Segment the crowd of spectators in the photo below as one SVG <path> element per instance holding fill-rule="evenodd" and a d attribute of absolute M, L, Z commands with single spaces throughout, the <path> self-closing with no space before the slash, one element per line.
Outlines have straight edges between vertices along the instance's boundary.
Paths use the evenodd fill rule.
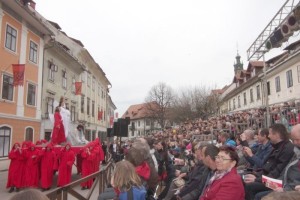
<path fill-rule="evenodd" d="M 145 137 L 126 141 L 119 145 L 115 142 L 116 150 L 125 156 L 116 161 L 126 160 L 132 163 L 138 172 L 146 159 L 152 170 L 150 174 L 154 177 L 151 186 L 147 184 L 147 179 L 138 173 L 147 192 L 144 199 L 187 200 L 233 199 L 244 200 L 275 199 L 274 194 L 285 196 L 300 196 L 300 123 L 299 110 L 289 105 L 284 105 L 278 113 L 278 107 L 271 107 L 270 112 L 270 120 L 271 126 L 265 127 L 266 112 L 262 109 L 257 109 L 213 117 L 206 120 L 199 119 L 186 121 L 178 126 L 154 133 Z M 279 181 L 279 185 L 274 184 L 271 179 Z M 108 199 L 100 195 L 98 200 Z M 159 187 L 154 187 L 155 180 Z M 116 197 L 116 193 L 109 193 Z M 209 137 L 198 137 L 200 136 L 211 136 Z"/>

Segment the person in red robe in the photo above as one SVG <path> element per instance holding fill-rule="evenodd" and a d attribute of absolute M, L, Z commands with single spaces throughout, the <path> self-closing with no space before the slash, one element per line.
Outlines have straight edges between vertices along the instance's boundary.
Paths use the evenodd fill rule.
<path fill-rule="evenodd" d="M 20 188 L 25 188 L 26 186 L 25 174 L 26 170 L 27 159 L 26 155 L 27 157 L 27 152 L 29 149 L 29 144 L 32 142 L 28 141 L 24 141 L 22 144 L 22 146 L 21 150 L 22 154 L 20 166 L 19 168 L 21 176 L 17 179 L 18 182 L 19 180 Z M 18 192 L 18 189 L 17 190 Z"/>
<path fill-rule="evenodd" d="M 39 179 L 40 171 L 39 173 L 40 168 L 39 167 L 40 161 L 39 150 L 34 147 L 36 146 L 32 143 L 30 143 L 29 146 L 29 148 L 26 153 L 25 156 L 27 160 L 26 162 L 25 177 L 25 187 L 38 188 L 39 184 Z"/>
<path fill-rule="evenodd" d="M 84 149 L 80 149 L 77 155 L 76 156 L 76 161 L 77 175 L 81 174 L 82 172 L 82 158 L 81 154 L 83 150 Z"/>
<path fill-rule="evenodd" d="M 53 148 L 50 142 L 46 147 L 47 148 L 43 147 L 39 154 L 41 158 L 41 187 L 43 191 L 48 190 L 51 188 L 53 179 L 54 164 L 56 160 L 56 155 L 54 151 L 51 149 Z"/>
<path fill-rule="evenodd" d="M 61 151 L 58 156 L 59 160 L 58 177 L 58 181 L 57 186 L 60 187 L 70 183 L 71 179 L 72 170 L 72 166 L 75 160 L 75 153 L 72 151 L 71 146 L 68 142 L 65 147 L 61 149 Z"/>
<path fill-rule="evenodd" d="M 97 138 L 93 141 L 92 146 L 93 144 L 93 150 L 95 153 L 96 157 L 95 161 L 95 165 L 94 172 L 98 171 L 100 166 L 100 162 L 104 160 L 104 153 L 103 151 L 101 142 L 99 138 Z"/>
<path fill-rule="evenodd" d="M 83 178 L 93 173 L 94 171 L 93 167 L 93 163 L 95 160 L 95 153 L 90 149 L 92 149 L 91 146 L 88 146 L 84 148 L 81 154 L 82 160 L 82 178 Z M 85 182 L 81 183 L 82 190 L 86 189 L 91 188 L 91 187 L 93 183 L 93 179 L 91 179 Z"/>
<path fill-rule="evenodd" d="M 20 187 L 21 189 L 21 176 L 22 170 L 20 170 L 20 168 L 24 159 L 23 157 L 21 148 L 19 143 L 15 143 L 13 146 L 13 147 L 8 156 L 11 161 L 9 166 L 7 183 L 6 188 L 10 188 L 9 193 L 13 192 L 14 190 L 15 187 L 18 192 Z"/>
<path fill-rule="evenodd" d="M 66 138 L 64 130 L 64 124 L 63 126 L 62 116 L 60 114 L 60 108 L 58 107 L 55 108 L 54 119 L 54 126 L 53 128 L 51 142 L 54 144 L 52 145 L 60 144 L 64 142 L 66 142 Z"/>

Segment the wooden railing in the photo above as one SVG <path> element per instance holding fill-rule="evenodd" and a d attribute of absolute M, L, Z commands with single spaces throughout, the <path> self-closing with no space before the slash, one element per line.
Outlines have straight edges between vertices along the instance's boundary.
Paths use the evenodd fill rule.
<path fill-rule="evenodd" d="M 62 187 L 59 187 L 46 193 L 46 194 L 50 200 L 67 200 L 68 198 L 68 194 L 72 195 L 73 196 L 79 200 L 89 200 L 95 189 L 98 183 L 99 194 L 102 193 L 107 186 L 111 179 L 112 172 L 113 168 L 113 163 L 112 159 L 110 159 L 105 167 L 98 171 L 90 175 L 75 181 L 69 184 Z M 84 196 L 74 189 L 74 188 L 82 183 L 87 181 L 91 179 L 95 179 L 92 186 L 89 190 L 86 196 Z"/>

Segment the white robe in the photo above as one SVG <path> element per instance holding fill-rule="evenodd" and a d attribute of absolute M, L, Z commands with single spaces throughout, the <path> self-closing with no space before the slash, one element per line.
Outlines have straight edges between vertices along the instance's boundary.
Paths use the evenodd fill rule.
<path fill-rule="evenodd" d="M 60 107 L 60 115 L 61 115 L 64 127 L 65 137 L 67 138 L 69 133 L 70 123 L 70 111 L 63 107 Z"/>

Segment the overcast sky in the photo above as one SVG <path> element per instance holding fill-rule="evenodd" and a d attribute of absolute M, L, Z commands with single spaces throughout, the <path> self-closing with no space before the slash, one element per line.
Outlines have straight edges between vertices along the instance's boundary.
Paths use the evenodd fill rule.
<path fill-rule="evenodd" d="M 176 90 L 189 87 L 204 86 L 221 88 L 231 83 L 234 75 L 233 66 L 238 50 L 245 69 L 248 63 L 246 51 L 285 2 L 285 0 L 147 0 L 47 0 L 33 0 L 37 3 L 36 10 L 46 18 L 59 24 L 68 35 L 81 41 L 101 67 L 112 84 L 110 92 L 120 117 L 130 105 L 143 103 L 148 92 L 152 86 L 160 82 L 164 82 Z"/>

